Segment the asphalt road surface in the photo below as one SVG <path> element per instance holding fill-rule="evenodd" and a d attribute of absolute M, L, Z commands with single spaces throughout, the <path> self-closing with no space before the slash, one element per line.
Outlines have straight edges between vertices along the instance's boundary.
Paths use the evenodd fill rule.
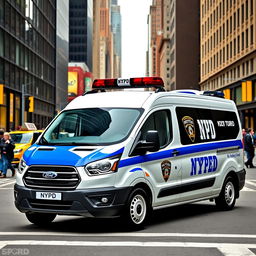
<path fill-rule="evenodd" d="M 91 219 L 79 217 L 57 217 L 49 227 L 39 228 L 29 223 L 23 214 L 19 213 L 13 205 L 13 192 L 14 178 L 0 179 L 0 255 L 27 255 L 31 256 L 72 255 L 94 256 L 98 255 L 115 256 L 123 255 L 168 256 L 174 255 L 203 256 L 221 255 L 230 256 L 247 256 L 256 255 L 256 169 L 248 169 L 246 184 L 233 210 L 228 212 L 217 211 L 214 203 L 208 201 L 155 211 L 149 224 L 144 230 L 133 232 L 127 232 L 119 221 L 115 219 Z"/>

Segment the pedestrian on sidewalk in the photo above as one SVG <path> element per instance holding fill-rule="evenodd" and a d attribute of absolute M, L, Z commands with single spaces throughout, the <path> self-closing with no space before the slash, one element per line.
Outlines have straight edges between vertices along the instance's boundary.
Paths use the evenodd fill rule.
<path fill-rule="evenodd" d="M 244 149 L 246 153 L 247 157 L 247 161 L 245 163 L 246 167 L 249 168 L 255 168 L 255 166 L 253 166 L 253 159 L 255 154 L 254 151 L 255 150 L 254 146 L 254 130 L 252 128 L 248 128 L 247 132 L 244 138 Z"/>
<path fill-rule="evenodd" d="M 15 147 L 14 143 L 11 139 L 11 137 L 9 133 L 5 132 L 2 139 L 0 141 L 0 150 L 2 166 L 2 174 L 0 177 L 1 178 L 6 178 L 7 170 L 9 166 L 9 164 L 12 160 L 14 156 L 14 152 L 13 151 Z M 13 174 L 14 176 L 14 173 Z"/>

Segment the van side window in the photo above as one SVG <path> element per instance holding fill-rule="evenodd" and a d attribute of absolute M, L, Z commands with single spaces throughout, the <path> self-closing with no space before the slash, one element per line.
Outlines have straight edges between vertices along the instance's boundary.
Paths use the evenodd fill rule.
<path fill-rule="evenodd" d="M 184 145 L 209 142 L 212 141 L 221 141 L 225 140 L 236 139 L 239 134 L 239 124 L 236 112 L 232 111 L 218 110 L 198 108 L 178 107 L 177 106 L 176 111 L 179 126 L 181 143 Z"/>
<path fill-rule="evenodd" d="M 170 121 L 170 112 L 167 110 L 161 110 L 155 112 L 151 114 L 143 125 L 141 129 L 141 135 L 139 140 L 145 140 L 147 131 L 151 130 L 155 130 L 158 131 L 159 135 L 160 143 L 160 148 L 163 148 L 168 145 L 172 138 L 172 133 Z"/>

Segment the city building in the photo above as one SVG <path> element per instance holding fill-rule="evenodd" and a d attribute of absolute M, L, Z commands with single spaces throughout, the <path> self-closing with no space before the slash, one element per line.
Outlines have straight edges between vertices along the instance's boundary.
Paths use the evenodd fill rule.
<path fill-rule="evenodd" d="M 149 28 L 149 40 L 150 44 L 148 52 L 148 71 L 149 75 L 159 75 L 164 79 L 166 90 L 189 89 L 198 89 L 200 77 L 200 37 L 199 33 L 200 29 L 200 2 L 197 0 L 153 0 L 153 3 L 150 9 L 150 13 L 148 22 Z"/>
<path fill-rule="evenodd" d="M 122 50 L 121 31 L 121 19 L 120 6 L 118 6 L 117 1 L 118 0 L 112 0 L 111 13 L 111 28 L 113 35 L 114 55 L 114 77 L 121 77 L 122 75 L 121 65 L 122 57 L 121 59 L 122 54 Z"/>
<path fill-rule="evenodd" d="M 111 78 L 121 74 L 121 18 L 119 6 L 117 5 L 117 1 L 113 1 L 113 10 L 112 7 L 112 0 L 94 0 L 93 5 L 93 78 Z M 112 20 L 115 24 L 111 25 Z M 114 16 L 111 19 L 111 13 Z"/>
<path fill-rule="evenodd" d="M 201 36 L 201 59 L 200 86 L 202 90 L 222 90 L 225 94 L 226 98 L 234 100 L 237 105 L 240 115 L 243 127 L 256 127 L 256 35 L 256 0 L 237 0 L 229 1 L 218 0 L 214 1 L 204 0 L 200 0 L 201 18 L 200 24 Z"/>
<path fill-rule="evenodd" d="M 68 79 L 68 75 L 67 75 L 69 59 L 69 19 L 66 18 L 69 16 L 69 0 L 60 1 L 56 1 L 57 5 L 56 32 L 56 112 L 60 112 L 66 105 L 67 103 L 68 87 L 67 89 Z"/>
<path fill-rule="evenodd" d="M 35 123 L 38 128 L 44 128 L 51 120 L 55 114 L 56 74 L 56 0 L 40 0 L 36 1 L 28 0 L 13 1 L 9 0 L 0 0 L 0 128 L 8 129 L 15 129 L 22 124 L 22 120 Z M 28 109 L 26 103 L 29 96 L 33 96 Z M 26 111 L 22 111 L 24 105 Z"/>
<path fill-rule="evenodd" d="M 148 57 L 150 61 L 148 71 L 150 76 L 159 76 L 160 74 L 160 63 L 159 52 L 158 50 L 160 45 L 159 45 L 163 27 L 162 26 L 162 16 L 161 12 L 162 4 L 162 0 L 153 0 L 152 4 L 150 7 L 150 12 L 148 18 L 149 34 L 148 53 Z"/>
<path fill-rule="evenodd" d="M 93 0 L 70 0 L 69 3 L 69 62 L 84 62 L 88 66 L 91 71 L 92 69 L 92 50 L 93 28 Z"/>

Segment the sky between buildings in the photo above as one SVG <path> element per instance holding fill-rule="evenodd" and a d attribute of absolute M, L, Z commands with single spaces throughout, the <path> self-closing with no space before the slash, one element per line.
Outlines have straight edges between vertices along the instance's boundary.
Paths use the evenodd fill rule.
<path fill-rule="evenodd" d="M 147 17 L 152 0 L 119 0 L 118 2 L 121 7 L 122 23 L 122 77 L 128 78 L 133 77 L 145 76 L 146 66 L 146 56 L 148 36 Z"/>

